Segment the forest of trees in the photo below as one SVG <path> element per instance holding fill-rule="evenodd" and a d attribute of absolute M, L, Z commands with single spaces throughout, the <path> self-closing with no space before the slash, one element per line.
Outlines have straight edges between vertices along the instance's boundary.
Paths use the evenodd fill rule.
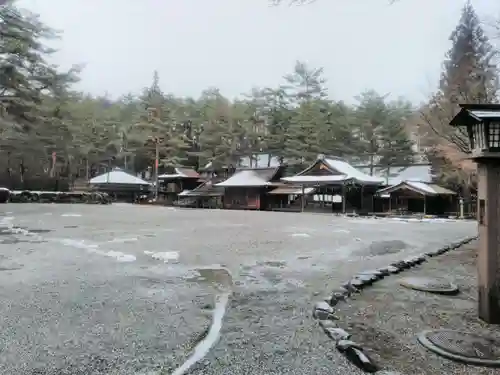
<path fill-rule="evenodd" d="M 197 98 L 180 97 L 161 91 L 159 74 L 153 71 L 151 82 L 141 93 L 128 94 L 118 99 L 92 96 L 75 90 L 73 84 L 78 81 L 79 68 L 64 72 L 48 62 L 53 51 L 41 42 L 58 36 L 27 11 L 17 9 L 13 1 L 0 8 L 0 174 L 63 176 L 73 179 L 87 178 L 104 166 L 119 166 L 136 172 L 152 168 L 157 142 L 161 167 L 182 165 L 197 168 L 211 161 L 214 166 L 237 165 L 242 157 L 254 158 L 256 154 L 265 152 L 288 164 L 300 166 L 313 160 L 320 153 L 356 158 L 364 162 L 373 161 L 386 166 L 412 162 L 414 155 L 410 133 L 420 133 L 438 177 L 444 184 L 461 186 L 473 184 L 473 169 L 464 167 L 461 156 L 468 152 L 467 143 L 461 134 L 447 126 L 459 102 L 489 102 L 497 100 L 497 72 L 495 62 L 495 51 L 484 34 L 476 14 L 470 5 L 465 6 L 457 27 L 451 35 L 452 47 L 446 57 L 439 89 L 427 103 L 417 108 L 404 99 L 392 100 L 374 91 L 363 92 L 356 99 L 356 106 L 329 99 L 322 69 L 311 67 L 302 62 L 296 62 L 279 87 L 255 88 L 241 98 L 233 100 L 225 97 L 215 88 L 208 88 Z"/>

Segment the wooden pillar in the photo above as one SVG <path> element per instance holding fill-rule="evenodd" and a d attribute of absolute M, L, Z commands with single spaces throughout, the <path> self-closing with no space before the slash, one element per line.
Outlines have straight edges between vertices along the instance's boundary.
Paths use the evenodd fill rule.
<path fill-rule="evenodd" d="M 364 185 L 361 185 L 360 193 L 361 195 L 361 200 L 360 209 L 363 210 L 364 192 Z"/>
<path fill-rule="evenodd" d="M 479 309 L 479 317 L 486 322 L 492 324 L 500 324 L 500 228 L 498 224 L 500 220 L 500 165 L 492 163 L 484 163 L 478 162 L 478 227 L 479 237 L 477 265 L 478 269 Z"/>
<path fill-rule="evenodd" d="M 344 215 L 346 212 L 346 192 L 345 185 L 343 182 L 342 187 L 342 211 Z"/>
<path fill-rule="evenodd" d="M 301 186 L 301 212 L 304 212 L 305 200 L 305 187 L 303 183 Z"/>
<path fill-rule="evenodd" d="M 425 194 L 424 197 L 424 215 L 426 215 L 427 198 Z"/>

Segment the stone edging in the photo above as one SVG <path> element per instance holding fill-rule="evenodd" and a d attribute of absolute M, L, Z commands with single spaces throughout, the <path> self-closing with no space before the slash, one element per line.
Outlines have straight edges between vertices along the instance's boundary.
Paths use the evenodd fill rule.
<path fill-rule="evenodd" d="M 320 328 L 334 341 L 338 350 L 346 356 L 349 361 L 366 372 L 372 373 L 376 372 L 380 369 L 369 356 L 364 352 L 362 346 L 350 340 L 351 335 L 336 323 L 339 319 L 334 313 L 334 308 L 340 303 L 347 300 L 351 295 L 360 293 L 364 289 L 379 280 L 392 274 L 398 274 L 423 263 L 429 258 L 444 254 L 449 251 L 460 247 L 478 238 L 477 236 L 473 236 L 440 248 L 434 251 L 426 252 L 422 255 L 413 257 L 403 260 L 394 262 L 387 266 L 373 270 L 361 272 L 355 275 L 349 280 L 343 283 L 342 286 L 332 292 L 331 296 L 323 301 L 319 301 L 314 305 L 312 314 L 313 318 L 319 321 Z"/>
<path fill-rule="evenodd" d="M 109 204 L 111 203 L 111 198 L 107 193 L 95 191 L 86 192 L 74 191 L 63 192 L 57 191 L 31 191 L 27 190 L 11 191 L 5 188 L 3 198 L 5 199 L 0 199 L 0 203 L 66 203 Z"/>

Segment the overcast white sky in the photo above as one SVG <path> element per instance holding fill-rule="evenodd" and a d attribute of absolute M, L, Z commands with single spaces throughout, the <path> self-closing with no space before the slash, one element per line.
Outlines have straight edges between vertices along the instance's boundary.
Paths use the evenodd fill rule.
<path fill-rule="evenodd" d="M 162 90 L 180 95 L 198 96 L 201 90 L 210 86 L 219 87 L 224 95 L 231 97 L 248 92 L 252 87 L 278 85 L 283 75 L 291 71 L 296 60 L 302 60 L 315 67 L 324 67 L 331 98 L 349 101 L 360 92 L 370 88 L 396 96 L 402 95 L 416 102 L 422 100 L 433 90 L 439 77 L 443 57 L 449 46 L 449 34 L 457 23 L 464 0 L 401 0 L 390 7 L 387 0 L 319 0 L 311 5 L 296 7 L 269 7 L 267 0 L 20 0 L 18 4 L 39 14 L 47 24 L 63 32 L 63 38 L 55 45 L 60 49 L 54 61 L 66 68 L 77 62 L 86 64 L 79 87 L 96 95 L 107 92 L 114 97 L 130 92 L 136 92 L 150 84 L 153 71 L 159 70 Z M 500 13 L 500 3 L 490 0 L 472 0 L 477 12 L 486 19 Z"/>

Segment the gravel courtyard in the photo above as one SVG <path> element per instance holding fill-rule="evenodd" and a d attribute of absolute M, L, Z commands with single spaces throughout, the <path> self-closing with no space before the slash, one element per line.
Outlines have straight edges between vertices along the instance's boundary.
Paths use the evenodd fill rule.
<path fill-rule="evenodd" d="M 0 284 L 1 342 L 0 374 L 36 375 L 91 374 L 171 374 L 184 363 L 194 348 L 207 334 L 216 298 L 230 285 L 232 291 L 225 313 L 219 339 L 204 358 L 188 370 L 193 374 L 329 374 L 359 374 L 334 349 L 333 345 L 311 320 L 311 304 L 356 271 L 373 268 L 476 234 L 475 222 L 408 222 L 385 219 L 350 219 L 326 215 L 243 211 L 195 210 L 117 204 L 109 206 L 30 204 L 6 204 L 0 206 Z M 220 268 L 230 270 L 232 280 Z"/>

